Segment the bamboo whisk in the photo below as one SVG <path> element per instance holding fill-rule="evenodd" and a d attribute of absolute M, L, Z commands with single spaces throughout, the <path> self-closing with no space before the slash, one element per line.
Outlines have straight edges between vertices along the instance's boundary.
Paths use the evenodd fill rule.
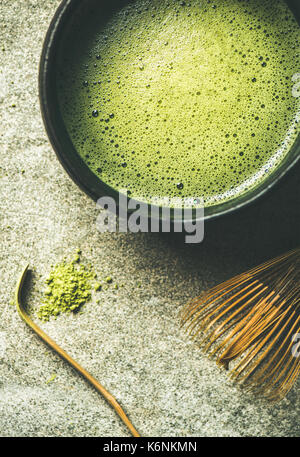
<path fill-rule="evenodd" d="M 229 370 L 229 364 L 233 364 L 230 371 L 231 378 L 271 400 L 277 401 L 287 394 L 292 387 L 299 373 L 300 367 L 300 354 L 297 349 L 297 333 L 300 341 L 300 247 L 237 276 L 217 286 L 188 303 L 182 312 L 182 321 L 191 336 L 195 338 L 205 352 L 217 358 L 217 363 Z"/>

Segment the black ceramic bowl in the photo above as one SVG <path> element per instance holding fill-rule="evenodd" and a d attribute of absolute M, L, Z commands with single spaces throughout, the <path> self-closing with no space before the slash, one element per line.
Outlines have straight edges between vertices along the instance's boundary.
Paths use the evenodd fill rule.
<path fill-rule="evenodd" d="M 45 40 L 41 57 L 39 77 L 39 86 L 41 109 L 43 118 L 48 135 L 54 149 L 60 161 L 65 169 L 78 186 L 96 202 L 101 196 L 111 196 L 118 202 L 118 192 L 103 182 L 88 168 L 75 149 L 70 139 L 62 118 L 59 107 L 57 89 L 57 75 L 58 57 L 64 50 L 65 41 L 72 42 L 72 33 L 76 33 L 72 28 L 73 24 L 80 20 L 80 27 L 89 29 L 89 19 L 93 13 L 100 15 L 103 20 L 127 2 L 125 0 L 63 0 L 56 12 L 49 27 Z M 252 203 L 265 194 L 296 164 L 300 156 L 300 134 L 289 152 L 277 168 L 260 184 L 246 193 L 229 201 L 205 208 L 205 220 L 212 219 L 222 215 L 234 212 Z M 300 4 L 299 0 L 286 1 L 300 24 Z M 175 219 L 176 215 L 171 215 Z"/>

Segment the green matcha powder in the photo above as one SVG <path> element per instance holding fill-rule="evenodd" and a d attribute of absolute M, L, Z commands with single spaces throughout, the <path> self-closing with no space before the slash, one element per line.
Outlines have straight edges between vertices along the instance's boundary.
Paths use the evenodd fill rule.
<path fill-rule="evenodd" d="M 81 251 L 78 249 L 72 261 L 68 262 L 65 260 L 55 265 L 52 269 L 46 281 L 46 288 L 44 292 L 43 301 L 37 313 L 38 317 L 44 321 L 49 321 L 51 316 L 55 317 L 62 313 L 78 312 L 83 305 L 91 300 L 92 296 L 92 289 L 97 292 L 107 289 L 114 282 L 112 276 L 106 276 L 102 278 L 102 282 L 96 281 L 97 275 L 91 266 L 87 267 L 80 263 L 80 257 Z M 115 289 L 119 288 L 118 284 L 114 284 Z"/>

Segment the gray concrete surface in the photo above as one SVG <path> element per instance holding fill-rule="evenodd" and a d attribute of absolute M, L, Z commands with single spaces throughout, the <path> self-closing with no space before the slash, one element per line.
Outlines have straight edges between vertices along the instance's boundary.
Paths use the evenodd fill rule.
<path fill-rule="evenodd" d="M 298 243 L 300 223 L 299 212 L 299 169 L 259 204 L 237 215 L 206 225 L 205 242 L 197 247 L 188 247 L 179 239 L 169 235 L 147 234 L 98 234 L 95 225 L 97 211 L 93 202 L 78 189 L 58 163 L 45 134 L 39 110 L 37 81 L 39 56 L 45 32 L 59 0 L 0 0 L 0 238 L 0 436 L 127 436 L 128 432 L 105 401 L 81 378 L 38 340 L 19 318 L 14 307 L 10 305 L 17 278 L 25 261 L 34 268 L 26 300 L 37 307 L 50 265 L 73 253 L 77 247 L 82 249 L 84 262 L 92 262 L 97 272 L 112 275 L 117 282 L 125 282 L 125 288 L 101 292 L 101 304 L 94 301 L 86 305 L 82 315 L 61 317 L 42 326 L 46 331 L 110 390 L 123 405 L 136 427 L 146 436 L 299 436 L 300 398 L 299 381 L 285 400 L 274 406 L 243 392 L 229 381 L 225 373 L 200 353 L 179 327 L 178 313 L 184 303 L 202 290 Z M 47 382 L 55 372 L 56 378 L 51 382 Z"/>

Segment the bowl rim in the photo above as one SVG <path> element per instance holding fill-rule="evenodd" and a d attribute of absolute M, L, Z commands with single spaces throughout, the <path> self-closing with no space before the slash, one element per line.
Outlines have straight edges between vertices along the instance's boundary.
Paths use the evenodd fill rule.
<path fill-rule="evenodd" d="M 111 196 L 115 198 L 118 211 L 118 191 L 104 182 L 92 172 L 79 156 L 69 137 L 69 145 L 74 151 L 83 166 L 90 171 L 89 176 L 92 180 L 92 174 L 98 183 L 97 190 L 94 189 L 82 178 L 64 152 L 62 139 L 58 133 L 57 124 L 54 119 L 51 107 L 51 101 L 49 95 L 49 88 L 53 82 L 53 76 L 49 68 L 50 63 L 55 53 L 55 48 L 57 41 L 57 35 L 61 28 L 62 21 L 67 19 L 67 16 L 71 14 L 73 8 L 81 4 L 81 0 L 62 0 L 55 12 L 49 26 L 43 43 L 39 66 L 39 74 L 38 81 L 40 106 L 42 117 L 47 135 L 57 157 L 64 169 L 79 188 L 87 195 L 95 201 L 104 196 Z M 201 218 L 181 219 L 183 223 L 187 222 L 194 223 L 200 220 L 204 219 L 205 221 L 212 220 L 234 213 L 241 209 L 249 207 L 268 194 L 295 166 L 300 158 L 300 135 L 299 133 L 289 151 L 278 167 L 264 180 L 255 187 L 237 197 L 231 199 L 216 205 L 212 205 L 204 208 L 204 214 Z M 293 159 L 288 158 L 292 150 L 296 150 Z M 175 219 L 171 209 L 171 219 Z M 159 217 L 161 220 L 161 211 Z M 211 212 L 213 208 L 215 211 Z"/>

